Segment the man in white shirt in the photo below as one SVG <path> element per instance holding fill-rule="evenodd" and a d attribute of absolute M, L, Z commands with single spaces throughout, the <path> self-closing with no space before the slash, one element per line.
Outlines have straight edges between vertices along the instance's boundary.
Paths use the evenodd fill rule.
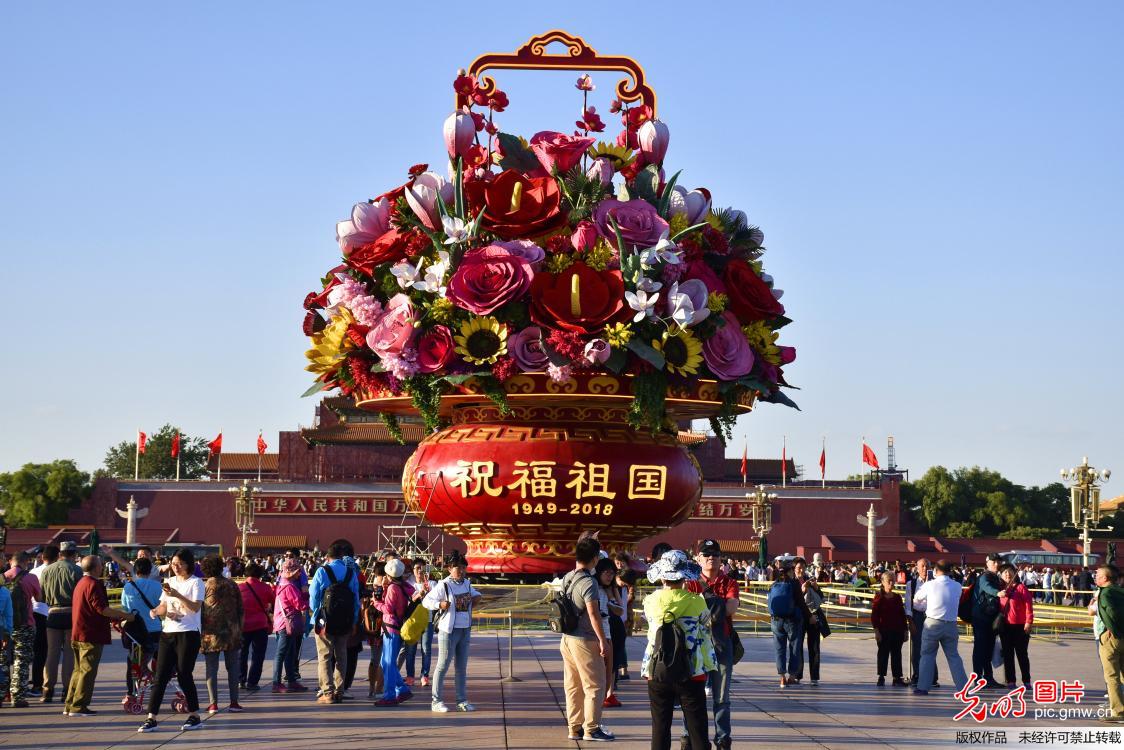
<path fill-rule="evenodd" d="M 967 683 L 967 676 L 958 649 L 959 635 L 956 622 L 962 586 L 948 576 L 950 565 L 946 560 L 936 562 L 934 579 L 924 583 L 913 597 L 912 604 L 913 610 L 924 609 L 925 621 L 923 626 L 919 672 L 917 684 L 913 692 L 917 695 L 926 695 L 933 686 L 936 667 L 936 655 L 938 646 L 943 649 L 957 692 Z"/>
<path fill-rule="evenodd" d="M 916 574 L 908 578 L 905 587 L 904 604 L 910 638 L 910 646 L 911 684 L 916 688 L 919 672 L 923 626 L 925 621 L 926 603 L 920 602 L 914 606 L 913 599 L 927 581 L 933 578 L 930 568 L 930 563 L 927 558 L 920 558 L 916 563 Z M 938 687 L 939 673 L 934 662 L 933 686 Z"/>

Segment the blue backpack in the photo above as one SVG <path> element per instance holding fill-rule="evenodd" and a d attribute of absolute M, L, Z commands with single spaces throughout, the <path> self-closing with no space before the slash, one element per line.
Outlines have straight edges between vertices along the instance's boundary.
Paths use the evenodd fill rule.
<path fill-rule="evenodd" d="M 771 616 L 778 618 L 789 618 L 793 616 L 794 611 L 793 596 L 794 598 L 793 581 L 778 581 L 770 588 L 767 599 L 768 609 Z"/>

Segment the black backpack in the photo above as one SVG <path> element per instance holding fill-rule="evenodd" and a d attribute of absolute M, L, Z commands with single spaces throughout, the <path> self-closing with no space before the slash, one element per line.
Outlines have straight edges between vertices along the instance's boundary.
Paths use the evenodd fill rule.
<path fill-rule="evenodd" d="M 672 620 L 665 621 L 657 630 L 649 666 L 649 677 L 653 682 L 680 683 L 692 678 L 688 648 L 684 631 Z"/>
<path fill-rule="evenodd" d="M 355 595 L 351 590 L 349 585 L 353 571 L 348 566 L 345 576 L 341 581 L 337 579 L 329 565 L 325 565 L 323 569 L 330 581 L 321 603 L 320 618 L 323 622 L 325 631 L 328 635 L 335 636 L 349 635 L 353 629 L 356 602 Z"/>
<path fill-rule="evenodd" d="M 29 599 L 21 584 L 22 579 L 27 573 L 21 570 L 21 572 L 6 584 L 10 594 L 13 614 L 13 628 L 26 627 L 29 615 L 30 605 Z"/>
<path fill-rule="evenodd" d="M 580 614 L 569 593 L 569 589 L 580 576 L 575 574 L 563 587 L 562 591 L 553 593 L 548 606 L 548 624 L 551 631 L 560 634 L 571 634 L 577 630 Z M 586 576 L 593 577 L 587 571 L 583 571 Z"/>

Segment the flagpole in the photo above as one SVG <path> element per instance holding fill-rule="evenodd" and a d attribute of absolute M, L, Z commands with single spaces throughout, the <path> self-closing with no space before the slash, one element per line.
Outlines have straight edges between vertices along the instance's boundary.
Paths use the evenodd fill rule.
<path fill-rule="evenodd" d="M 181 452 L 177 451 L 176 460 L 176 482 L 180 482 L 180 453 Z"/>
<path fill-rule="evenodd" d="M 865 461 L 860 466 L 861 488 L 865 490 Z M 862 436 L 861 439 L 863 448 L 865 448 L 865 436 Z"/>
<path fill-rule="evenodd" d="M 782 434 L 782 488 L 787 486 L 787 460 L 786 451 L 787 447 L 786 436 Z"/>
<path fill-rule="evenodd" d="M 261 482 L 262 462 L 262 452 L 260 446 L 262 439 L 262 432 L 263 431 L 259 430 L 259 439 L 258 437 L 259 445 L 256 446 L 258 454 L 258 467 L 257 480 L 259 484 Z"/>
<path fill-rule="evenodd" d="M 824 463 L 821 469 L 821 487 L 826 489 L 826 436 L 822 437 L 821 450 L 821 454 L 824 458 Z"/>
<path fill-rule="evenodd" d="M 218 453 L 217 472 L 216 481 L 221 481 L 221 459 L 222 455 L 221 444 L 220 449 Z M 221 427 L 219 433 L 220 437 L 223 433 L 222 428 Z"/>
<path fill-rule="evenodd" d="M 139 481 L 139 466 L 140 444 L 140 431 L 139 428 L 136 432 L 135 457 L 135 466 L 134 479 Z"/>

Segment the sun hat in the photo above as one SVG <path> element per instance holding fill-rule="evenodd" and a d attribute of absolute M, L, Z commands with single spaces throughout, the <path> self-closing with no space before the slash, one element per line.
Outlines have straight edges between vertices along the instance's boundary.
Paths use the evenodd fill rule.
<path fill-rule="evenodd" d="M 655 583 L 662 581 L 677 581 L 681 580 L 690 581 L 697 580 L 701 573 L 701 566 L 695 562 L 685 553 L 679 550 L 672 550 L 663 554 L 660 559 L 651 565 L 647 572 L 647 577 L 650 582 Z"/>

